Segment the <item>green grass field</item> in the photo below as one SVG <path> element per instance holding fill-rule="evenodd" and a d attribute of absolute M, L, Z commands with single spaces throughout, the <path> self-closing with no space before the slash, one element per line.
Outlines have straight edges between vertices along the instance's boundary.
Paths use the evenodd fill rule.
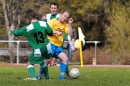
<path fill-rule="evenodd" d="M 85 67 L 81 68 L 79 65 L 78 69 L 79 69 L 81 74 L 79 78 L 78 79 L 74 79 L 68 78 L 65 80 L 60 80 L 58 79 L 59 75 L 59 67 L 54 66 L 50 67 L 49 66 L 49 71 L 51 79 L 52 80 L 46 80 L 43 78 L 42 80 L 34 81 L 25 81 L 22 79 L 29 77 L 29 75 L 27 71 L 27 67 L 25 66 L 0 66 L 0 86 L 130 86 L 130 69 L 128 68 L 89 68 Z M 38 74 L 39 66 L 35 66 L 36 70 L 36 74 Z M 74 66 L 70 66 L 71 69 Z"/>

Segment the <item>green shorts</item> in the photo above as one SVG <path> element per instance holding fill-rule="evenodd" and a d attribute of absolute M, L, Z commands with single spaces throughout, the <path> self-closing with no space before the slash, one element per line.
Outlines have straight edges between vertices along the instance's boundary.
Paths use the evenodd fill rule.
<path fill-rule="evenodd" d="M 29 62 L 33 64 L 43 64 L 45 59 L 50 59 L 52 56 L 51 52 L 48 51 L 46 46 L 42 46 L 41 48 L 35 49 L 33 50 L 29 57 Z M 35 53 L 39 53 L 37 54 Z M 39 54 L 40 53 L 40 56 Z M 37 55 L 38 55 L 38 56 L 37 57 Z"/>
<path fill-rule="evenodd" d="M 31 53 L 29 57 L 29 62 L 33 64 L 39 64 L 39 65 L 44 63 L 45 58 L 46 59 L 50 59 L 52 56 L 52 54 L 47 54 L 41 57 L 34 57 L 33 53 L 32 55 Z"/>

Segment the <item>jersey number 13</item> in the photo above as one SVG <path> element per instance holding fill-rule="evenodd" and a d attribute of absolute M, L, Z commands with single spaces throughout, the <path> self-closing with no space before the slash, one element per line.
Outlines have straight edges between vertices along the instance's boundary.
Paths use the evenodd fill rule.
<path fill-rule="evenodd" d="M 36 38 L 37 44 L 42 43 L 44 43 L 44 40 L 43 33 L 40 31 L 36 33 L 34 33 L 34 37 Z"/>

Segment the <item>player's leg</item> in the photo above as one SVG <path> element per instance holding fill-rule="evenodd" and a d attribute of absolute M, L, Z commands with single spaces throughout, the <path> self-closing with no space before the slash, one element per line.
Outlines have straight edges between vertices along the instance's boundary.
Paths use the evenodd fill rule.
<path fill-rule="evenodd" d="M 59 58 L 58 57 L 56 64 L 56 66 L 60 66 L 60 62 L 61 63 Z"/>
<path fill-rule="evenodd" d="M 47 79 L 51 78 L 49 76 L 48 70 L 48 67 L 46 63 L 45 63 L 41 65 L 40 66 L 44 75 L 46 79 Z"/>
<path fill-rule="evenodd" d="M 40 69 L 39 73 L 37 77 L 37 79 L 42 79 L 42 78 L 44 75 L 43 69 L 42 65 L 40 65 Z M 47 59 L 46 58 L 45 63 L 48 67 L 48 63 L 49 65 L 52 60 L 52 57 L 51 59 Z M 46 67 L 45 68 L 46 70 Z M 48 71 L 48 68 L 47 69 Z"/>
<path fill-rule="evenodd" d="M 70 77 L 69 74 L 69 69 L 67 64 L 66 72 L 65 72 L 68 77 Z"/>
<path fill-rule="evenodd" d="M 37 78 L 38 80 L 42 79 L 42 76 L 44 76 L 43 71 L 41 66 L 40 65 L 40 70 L 38 75 Z"/>
<path fill-rule="evenodd" d="M 31 78 L 26 78 L 23 80 L 38 80 L 36 78 L 34 65 L 29 62 L 28 61 L 28 65 L 27 69 L 28 67 L 28 72 Z"/>
<path fill-rule="evenodd" d="M 60 75 L 59 79 L 65 79 L 65 74 L 68 67 L 68 59 L 67 55 L 66 55 L 61 47 L 57 47 L 55 51 L 55 57 L 59 57 L 60 61 L 61 59 L 60 70 Z"/>
<path fill-rule="evenodd" d="M 58 55 L 62 62 L 61 61 L 60 68 L 60 77 L 58 78 L 63 79 L 65 79 L 65 75 L 66 71 L 68 68 L 68 58 L 64 52 L 60 52 L 62 53 L 58 53 L 60 54 Z"/>
<path fill-rule="evenodd" d="M 31 78 L 36 78 L 34 65 L 29 62 L 28 63 L 28 71 L 30 75 Z"/>

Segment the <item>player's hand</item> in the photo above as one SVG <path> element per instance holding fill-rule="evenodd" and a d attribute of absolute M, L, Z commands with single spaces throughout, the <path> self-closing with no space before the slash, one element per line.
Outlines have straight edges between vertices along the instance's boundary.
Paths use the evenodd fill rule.
<path fill-rule="evenodd" d="M 72 24 L 74 20 L 72 19 L 74 18 L 69 18 L 68 23 L 68 24 Z"/>
<path fill-rule="evenodd" d="M 15 27 L 13 23 L 10 27 L 10 29 L 12 32 L 15 28 Z"/>
<path fill-rule="evenodd" d="M 57 30 L 57 35 L 60 36 L 62 35 L 62 32 L 58 31 Z"/>
<path fill-rule="evenodd" d="M 46 20 L 46 16 L 43 16 L 41 20 Z"/>
<path fill-rule="evenodd" d="M 76 39 L 72 39 L 73 43 L 75 40 Z"/>

